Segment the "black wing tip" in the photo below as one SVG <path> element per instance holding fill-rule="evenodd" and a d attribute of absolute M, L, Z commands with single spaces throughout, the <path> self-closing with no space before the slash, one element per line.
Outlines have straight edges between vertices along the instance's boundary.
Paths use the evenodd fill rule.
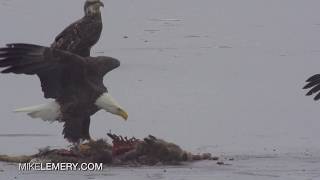
<path fill-rule="evenodd" d="M 306 93 L 306 96 L 310 96 L 314 93 L 311 91 L 310 91 Z"/>
<path fill-rule="evenodd" d="M 320 74 L 316 74 L 312 76 L 307 79 L 306 82 L 310 82 L 314 81 L 318 79 L 320 79 Z"/>
<path fill-rule="evenodd" d="M 311 88 L 320 84 L 320 74 L 316 74 L 312 76 L 307 79 L 306 82 L 307 84 L 301 89 L 307 89 Z"/>
<path fill-rule="evenodd" d="M 11 67 L 6 69 L 5 69 L 1 71 L 2 74 L 6 74 L 11 73 Z"/>
<path fill-rule="evenodd" d="M 306 85 L 301 89 L 306 89 L 310 88 L 308 83 L 307 85 Z"/>
<path fill-rule="evenodd" d="M 320 82 L 316 82 L 313 81 L 309 82 L 302 88 L 304 89 L 308 89 L 318 85 L 319 83 L 320 85 Z"/>
<path fill-rule="evenodd" d="M 2 60 L 1 58 L 9 58 L 7 57 L 15 56 L 28 55 L 28 53 L 42 53 L 42 49 L 46 48 L 45 47 L 33 44 L 19 43 L 9 43 L 11 44 L 6 44 L 6 47 L 1 47 L 0 49 L 0 60 Z"/>
<path fill-rule="evenodd" d="M 318 93 L 314 98 L 313 97 L 314 101 L 318 101 L 320 98 L 320 93 Z"/>
<path fill-rule="evenodd" d="M 6 45 L 6 47 L 1 47 L 0 50 L 0 68 L 6 68 L 0 72 L 1 73 L 3 74 L 14 73 L 18 74 L 25 73 L 28 74 L 29 72 L 33 72 L 31 67 L 30 69 L 29 65 L 30 65 L 37 62 L 39 58 L 37 57 L 42 55 L 43 51 L 42 50 L 44 47 L 32 44 L 20 43 L 11 43 Z M 26 70 L 24 73 L 24 67 Z"/>
<path fill-rule="evenodd" d="M 320 93 L 318 93 L 313 99 L 314 101 L 318 101 L 320 98 Z M 309 91 L 306 95 L 307 96 L 311 96 L 315 94 L 316 93 L 318 92 Z"/>
<path fill-rule="evenodd" d="M 22 48 L 29 49 L 42 48 L 42 46 L 34 44 L 24 43 L 10 43 L 6 44 L 6 47 L 9 48 Z"/>

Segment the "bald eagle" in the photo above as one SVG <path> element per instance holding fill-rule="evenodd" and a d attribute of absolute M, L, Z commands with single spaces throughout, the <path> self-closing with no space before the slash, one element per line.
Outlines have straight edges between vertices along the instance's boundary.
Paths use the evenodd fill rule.
<path fill-rule="evenodd" d="M 308 96 L 312 95 L 316 93 L 316 96 L 314 98 L 315 101 L 320 99 L 320 74 L 316 74 L 312 76 L 306 80 L 307 84 L 302 88 L 305 89 L 310 89 L 306 95 Z"/>
<path fill-rule="evenodd" d="M 103 77 L 110 71 L 120 66 L 120 61 L 114 58 L 101 56 L 99 57 L 83 57 L 70 52 L 48 47 L 29 44 L 9 44 L 5 47 L 0 49 L 0 67 L 5 69 L 0 73 L 10 73 L 32 75 L 36 75 L 40 77 L 42 90 L 46 98 L 52 97 L 51 94 L 55 94 L 54 101 L 47 104 L 24 108 L 16 110 L 16 112 L 25 112 L 33 118 L 40 118 L 46 121 L 55 121 L 64 122 L 63 134 L 66 139 L 73 143 L 78 144 L 83 140 L 91 140 L 89 132 L 90 120 L 90 116 L 102 109 L 113 114 L 118 115 L 127 120 L 128 116 L 127 112 L 111 97 L 103 83 Z M 59 74 L 57 79 L 43 79 L 42 76 L 47 74 L 49 69 L 51 73 L 58 70 Z"/>
<path fill-rule="evenodd" d="M 101 16 L 100 7 L 104 7 L 104 4 L 99 0 L 86 0 L 84 6 L 84 17 L 77 21 L 73 23 L 63 30 L 55 39 L 51 46 L 53 48 L 71 52 L 80 56 L 85 57 L 90 56 L 90 52 L 92 47 L 97 43 L 101 35 L 103 25 Z M 41 82 L 47 81 L 51 83 L 42 88 L 46 88 L 45 93 L 45 98 L 57 98 L 58 94 L 55 94 L 59 91 L 52 91 L 52 89 L 59 88 L 56 79 L 61 79 L 62 69 L 47 69 L 47 71 L 39 73 L 39 77 Z"/>
<path fill-rule="evenodd" d="M 84 7 L 84 13 L 85 13 L 84 17 L 73 23 L 66 28 L 58 35 L 56 37 L 51 47 L 54 48 L 63 50 L 71 52 L 84 57 L 90 56 L 91 47 L 97 43 L 101 35 L 102 30 L 103 26 L 101 16 L 100 7 L 104 7 L 104 3 L 99 0 L 86 0 Z"/>

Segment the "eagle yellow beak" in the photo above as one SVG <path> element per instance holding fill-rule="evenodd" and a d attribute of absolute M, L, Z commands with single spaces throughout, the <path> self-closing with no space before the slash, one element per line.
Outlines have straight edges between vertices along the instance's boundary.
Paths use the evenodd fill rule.
<path fill-rule="evenodd" d="M 122 117 L 125 121 L 128 119 L 128 113 L 122 109 L 119 108 L 118 111 L 118 115 Z"/>

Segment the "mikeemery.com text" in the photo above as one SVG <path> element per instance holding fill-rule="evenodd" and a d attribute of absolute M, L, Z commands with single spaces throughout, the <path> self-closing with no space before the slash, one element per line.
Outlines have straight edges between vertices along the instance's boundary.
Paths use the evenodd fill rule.
<path fill-rule="evenodd" d="M 103 169 L 103 163 L 19 163 L 19 171 L 102 171 Z"/>

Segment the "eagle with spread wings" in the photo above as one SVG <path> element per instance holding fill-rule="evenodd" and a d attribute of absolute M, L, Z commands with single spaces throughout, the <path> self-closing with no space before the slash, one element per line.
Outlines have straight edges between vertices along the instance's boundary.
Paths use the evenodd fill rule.
<path fill-rule="evenodd" d="M 100 37 L 102 29 L 102 25 L 100 7 L 104 6 L 100 0 L 86 0 L 84 7 L 85 14 L 83 18 L 71 24 L 56 37 L 54 42 L 51 47 L 47 47 L 31 44 L 16 43 L 10 44 L 0 49 L 0 68 L 5 68 L 2 73 L 10 73 L 32 75 L 37 75 L 40 80 L 43 93 L 45 98 L 51 98 L 55 100 L 47 104 L 17 109 L 16 112 L 25 112 L 33 118 L 40 118 L 45 121 L 58 121 L 64 123 L 63 135 L 66 139 L 75 144 L 79 144 L 82 140 L 91 140 L 89 131 L 90 121 L 90 116 L 102 109 L 113 114 L 118 115 L 127 120 L 128 116 L 127 112 L 122 108 L 108 92 L 103 83 L 103 78 L 105 74 L 120 66 L 120 61 L 114 58 L 102 56 L 96 57 L 90 57 L 90 51 L 92 46 L 96 44 Z"/>
<path fill-rule="evenodd" d="M 33 118 L 40 118 L 46 121 L 57 121 L 64 122 L 64 126 L 63 133 L 65 138 L 71 142 L 79 144 L 82 140 L 91 140 L 89 132 L 90 120 L 90 116 L 103 109 L 110 113 L 118 115 L 127 120 L 128 116 L 126 112 L 112 97 L 108 92 L 103 83 L 103 78 L 105 74 L 120 66 L 120 61 L 114 58 L 102 56 L 96 57 L 83 57 L 70 52 L 61 50 L 54 48 L 46 47 L 30 44 L 22 44 L 17 43 L 13 44 L 7 44 L 8 47 L 0 48 L 0 67 L 5 69 L 0 73 L 10 73 L 32 75 L 36 75 L 40 77 L 42 89 L 45 97 L 49 98 L 54 98 L 55 100 L 47 104 L 18 109 L 15 112 L 26 112 Z M 54 81 L 41 79 L 43 74 L 57 71 L 58 78 Z M 53 93 L 55 97 L 47 96 Z M 49 86 L 54 82 L 56 86 Z"/>

